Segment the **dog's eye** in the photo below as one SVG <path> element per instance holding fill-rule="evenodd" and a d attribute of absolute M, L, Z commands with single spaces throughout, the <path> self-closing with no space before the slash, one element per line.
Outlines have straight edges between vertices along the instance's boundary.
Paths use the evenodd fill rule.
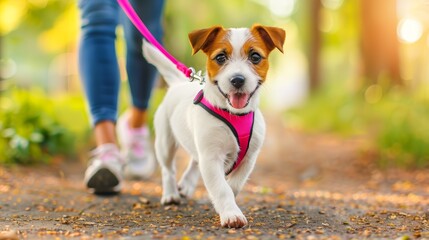
<path fill-rule="evenodd" d="M 249 57 L 249 59 L 253 64 L 257 64 L 262 60 L 262 56 L 260 54 L 256 52 L 252 52 Z"/>
<path fill-rule="evenodd" d="M 215 61 L 220 65 L 222 65 L 226 62 L 227 58 L 227 57 L 225 53 L 221 53 L 217 55 L 216 54 Z"/>

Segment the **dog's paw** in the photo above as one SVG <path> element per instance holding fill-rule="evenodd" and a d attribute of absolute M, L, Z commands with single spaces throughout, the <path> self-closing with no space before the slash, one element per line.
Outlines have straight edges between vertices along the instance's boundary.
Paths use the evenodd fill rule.
<path fill-rule="evenodd" d="M 219 215 L 221 216 L 220 217 L 222 227 L 235 228 L 241 228 L 247 225 L 249 223 L 248 222 L 245 216 L 240 212 L 228 212 L 224 214 Z"/>
<path fill-rule="evenodd" d="M 178 185 L 179 192 L 182 197 L 186 198 L 190 198 L 193 194 L 195 190 L 196 187 L 195 184 L 190 183 L 186 181 L 180 181 Z"/>
<path fill-rule="evenodd" d="M 161 199 L 161 204 L 164 205 L 178 205 L 180 204 L 180 200 L 181 198 L 179 194 L 178 193 L 176 194 L 171 194 L 163 195 Z"/>

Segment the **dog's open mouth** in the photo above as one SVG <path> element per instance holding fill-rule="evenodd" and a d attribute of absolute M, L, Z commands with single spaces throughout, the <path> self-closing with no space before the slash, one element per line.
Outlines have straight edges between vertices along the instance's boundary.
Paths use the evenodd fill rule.
<path fill-rule="evenodd" d="M 248 93 L 233 91 L 228 94 L 224 93 L 217 83 L 217 81 L 214 83 L 217 85 L 218 89 L 222 95 L 226 98 L 230 106 L 231 106 L 236 109 L 242 109 L 246 107 L 249 103 L 250 100 L 256 91 L 257 91 L 261 84 L 261 82 L 258 82 L 258 84 L 254 90 L 250 94 Z"/>
<path fill-rule="evenodd" d="M 250 98 L 251 95 L 246 93 L 238 92 L 234 92 L 236 93 L 231 93 L 227 94 L 227 98 L 229 103 L 233 108 L 240 109 L 244 108 L 248 105 Z"/>

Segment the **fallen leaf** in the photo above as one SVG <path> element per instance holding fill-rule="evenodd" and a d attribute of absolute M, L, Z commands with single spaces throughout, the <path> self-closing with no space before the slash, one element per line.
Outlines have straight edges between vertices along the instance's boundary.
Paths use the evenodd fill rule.
<path fill-rule="evenodd" d="M 286 224 L 285 228 L 290 228 L 296 225 L 298 223 L 294 222 L 292 222 L 287 224 Z"/>
<path fill-rule="evenodd" d="M 10 230 L 6 231 L 1 231 L 0 234 L 0 240 L 18 240 L 19 238 L 17 232 L 14 230 Z"/>
<path fill-rule="evenodd" d="M 139 201 L 144 204 L 149 204 L 150 202 L 147 198 L 141 197 L 139 197 Z"/>

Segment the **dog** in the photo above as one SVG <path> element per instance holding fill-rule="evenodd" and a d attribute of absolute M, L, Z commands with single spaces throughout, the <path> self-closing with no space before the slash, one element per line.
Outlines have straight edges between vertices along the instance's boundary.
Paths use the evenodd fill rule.
<path fill-rule="evenodd" d="M 201 173 L 205 186 L 223 227 L 240 228 L 249 223 L 235 201 L 235 197 L 243 187 L 253 169 L 265 137 L 265 124 L 262 114 L 258 108 L 260 87 L 265 81 L 269 66 L 268 57 L 272 50 L 277 49 L 283 53 L 283 46 L 285 39 L 285 31 L 280 28 L 256 24 L 249 28 L 232 28 L 226 29 L 221 26 L 216 26 L 191 32 L 189 38 L 194 54 L 202 50 L 207 56 L 205 86 L 191 82 L 155 47 L 144 41 L 143 52 L 146 59 L 157 68 L 170 87 L 154 116 L 155 140 L 155 154 L 161 168 L 163 191 L 161 201 L 163 205 L 180 203 L 181 197 L 192 197 Z M 191 159 L 178 184 L 176 182 L 174 156 L 179 144 L 190 154 Z"/>

